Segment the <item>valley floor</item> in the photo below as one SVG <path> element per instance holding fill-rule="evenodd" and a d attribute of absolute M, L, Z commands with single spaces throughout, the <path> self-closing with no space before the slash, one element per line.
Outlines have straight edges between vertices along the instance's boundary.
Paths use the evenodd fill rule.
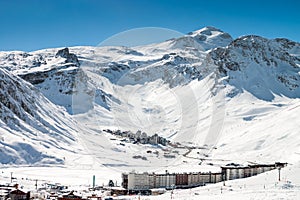
<path fill-rule="evenodd" d="M 203 199 L 296 199 L 300 199 L 300 163 L 290 164 L 281 170 L 281 181 L 278 181 L 278 171 L 274 170 L 257 175 L 249 178 L 226 181 L 224 186 L 223 182 L 215 184 L 211 184 L 203 187 L 199 187 L 191 189 L 175 189 L 171 195 L 172 191 L 167 191 L 165 194 L 157 196 L 133 196 L 117 197 L 114 199 L 131 199 L 151 200 L 172 199 L 184 200 Z M 80 190 L 84 190 L 92 185 L 92 176 L 96 174 L 96 185 L 107 185 L 109 179 L 116 181 L 119 186 L 120 184 L 120 173 L 108 168 L 102 168 L 97 169 L 93 168 L 80 169 L 77 167 L 23 167 L 10 167 L 1 169 L 1 184 L 10 182 L 11 171 L 16 180 L 24 190 L 34 190 L 35 186 L 35 180 L 38 179 L 38 187 L 41 187 L 45 183 L 60 183 L 64 185 L 68 185 L 70 189 Z"/>

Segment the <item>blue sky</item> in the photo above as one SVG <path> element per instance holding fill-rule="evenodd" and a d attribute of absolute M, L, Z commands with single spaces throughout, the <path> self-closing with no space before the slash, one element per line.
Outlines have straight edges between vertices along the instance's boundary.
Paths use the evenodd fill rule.
<path fill-rule="evenodd" d="M 250 1 L 224 0 L 205 1 L 197 0 L 88 0 L 0 0 L 0 50 L 20 50 L 29 51 L 53 47 L 85 45 L 95 46 L 101 42 L 115 34 L 134 28 L 149 27 L 160 27 L 174 30 L 185 33 L 199 29 L 205 26 L 213 26 L 231 34 L 234 38 L 242 35 L 255 34 L 269 38 L 284 37 L 300 42 L 300 4 L 298 0 L 272 1 L 254 0 Z"/>

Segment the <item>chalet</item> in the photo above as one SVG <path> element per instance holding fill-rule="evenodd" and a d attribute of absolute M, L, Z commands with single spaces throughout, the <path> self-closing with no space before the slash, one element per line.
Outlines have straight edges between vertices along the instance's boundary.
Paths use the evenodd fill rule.
<path fill-rule="evenodd" d="M 0 200 L 4 200 L 10 198 L 10 195 L 11 191 L 16 191 L 14 190 L 18 189 L 18 184 L 13 184 L 15 185 L 6 184 L 8 185 L 0 185 Z"/>
<path fill-rule="evenodd" d="M 127 194 L 127 190 L 121 187 L 111 187 L 110 190 L 112 195 L 113 193 L 113 197 L 114 196 L 126 195 Z"/>
<path fill-rule="evenodd" d="M 11 191 L 5 188 L 0 188 L 0 200 L 4 200 L 8 198 L 9 194 L 9 191 Z"/>
<path fill-rule="evenodd" d="M 63 191 L 68 190 L 68 186 L 64 186 L 59 184 L 60 183 L 52 184 L 47 183 L 46 186 L 46 190 L 51 193 L 57 193 Z"/>
<path fill-rule="evenodd" d="M 96 195 L 97 194 L 92 194 L 92 195 L 87 197 L 88 200 L 101 200 L 102 198 L 101 197 Z"/>
<path fill-rule="evenodd" d="M 50 193 L 50 194 L 47 199 L 51 200 L 55 200 L 58 199 L 58 195 L 55 193 Z"/>
<path fill-rule="evenodd" d="M 71 191 L 69 194 L 65 195 L 61 196 L 63 197 L 58 197 L 58 200 L 80 200 L 83 198 L 74 194 L 74 191 Z"/>
<path fill-rule="evenodd" d="M 28 200 L 30 199 L 30 195 L 29 191 L 28 193 L 26 193 L 18 189 L 14 190 L 9 193 L 9 198 L 12 200 Z"/>

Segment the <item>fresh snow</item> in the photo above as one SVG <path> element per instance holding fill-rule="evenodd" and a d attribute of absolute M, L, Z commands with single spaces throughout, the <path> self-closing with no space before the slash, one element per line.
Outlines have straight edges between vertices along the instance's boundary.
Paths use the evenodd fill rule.
<path fill-rule="evenodd" d="M 246 36 L 233 40 L 230 35 L 212 27 L 207 27 L 182 37 L 155 44 L 131 48 L 125 47 L 72 47 L 68 50 L 77 56 L 80 64 L 55 55 L 60 49 L 48 49 L 31 52 L 0 52 L 1 105 L 0 128 L 0 159 L 3 182 L 9 182 L 8 176 L 12 171 L 20 181 L 25 178 L 44 180 L 75 186 L 91 185 L 92 175 L 96 175 L 98 185 L 107 184 L 109 179 L 121 183 L 121 173 L 134 170 L 138 172 L 183 172 L 218 171 L 222 165 L 230 163 L 273 163 L 279 161 L 289 163 L 288 167 L 282 170 L 284 180 L 277 184 L 277 170 L 246 179 L 228 181 L 224 187 L 221 183 L 188 190 L 175 190 L 174 199 L 228 199 L 234 197 L 238 199 L 298 199 L 300 183 L 299 176 L 300 148 L 299 121 L 297 115 L 300 111 L 300 44 L 284 39 L 270 40 L 256 36 Z M 105 129 L 118 130 L 135 132 L 140 130 L 150 135 L 157 133 L 174 143 L 179 142 L 183 148 L 136 144 L 125 142 L 120 138 L 103 131 Z M 168 199 L 172 195 L 168 191 L 165 195 L 156 197 L 142 197 L 142 199 Z M 147 153 L 147 150 L 158 151 L 158 155 Z M 166 158 L 163 154 L 172 154 L 176 158 Z M 147 160 L 132 158 L 135 156 L 145 156 Z M 31 184 L 25 181 L 21 185 L 27 186 Z"/>

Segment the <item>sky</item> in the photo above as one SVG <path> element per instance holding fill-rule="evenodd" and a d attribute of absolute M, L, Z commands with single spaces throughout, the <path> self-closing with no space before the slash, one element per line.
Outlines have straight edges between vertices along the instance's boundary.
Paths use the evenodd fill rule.
<path fill-rule="evenodd" d="M 300 42 L 300 0 L 278 0 L 274 1 L 262 0 L 241 1 L 233 0 L 228 1 L 220 0 L 208 0 L 204 1 L 200 0 L 0 0 L 0 51 L 16 50 L 29 51 L 37 50 L 46 48 L 70 46 L 96 46 L 116 34 L 133 29 L 147 27 L 158 27 L 173 30 L 182 33 L 186 33 L 197 30 L 206 26 L 213 26 L 227 32 L 235 38 L 244 35 L 254 34 L 269 38 L 284 37 L 295 41 Z"/>

